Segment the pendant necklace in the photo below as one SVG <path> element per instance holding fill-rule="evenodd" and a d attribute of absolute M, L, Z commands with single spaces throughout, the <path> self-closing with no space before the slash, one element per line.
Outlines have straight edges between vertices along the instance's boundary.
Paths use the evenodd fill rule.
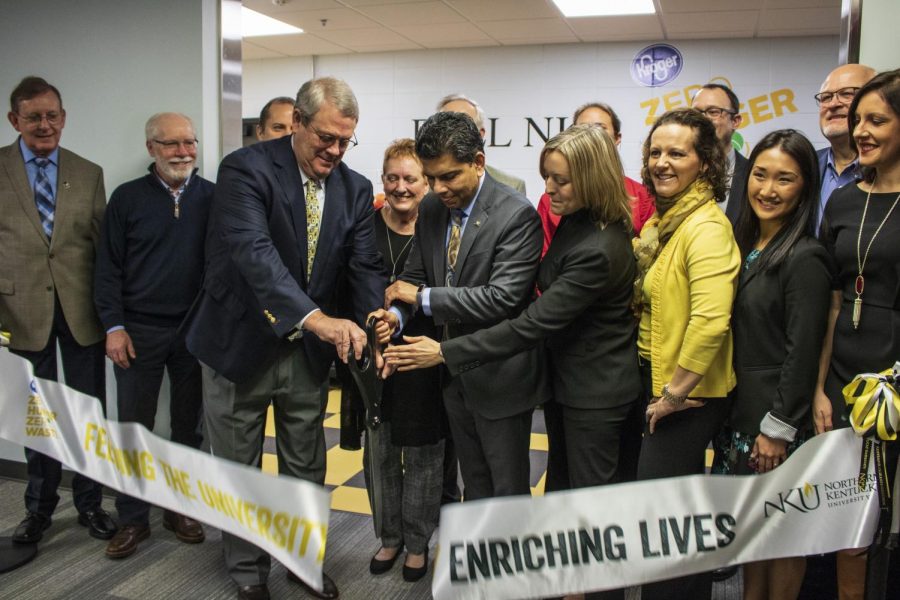
<path fill-rule="evenodd" d="M 863 226 L 865 221 L 870 198 L 875 182 L 874 179 L 866 198 L 858 235 L 856 252 L 858 269 L 858 274 L 855 280 L 854 289 L 857 298 L 853 301 L 852 318 L 852 323 L 855 331 L 858 328 L 861 316 L 862 298 L 865 283 L 863 273 L 866 262 L 871 248 L 875 239 L 891 215 L 900 200 L 900 193 L 897 197 L 886 215 L 877 228 L 868 244 L 864 255 L 860 258 L 860 251 Z"/>
<path fill-rule="evenodd" d="M 397 279 L 396 270 L 397 263 L 403 254 L 411 244 L 414 236 L 410 236 L 409 239 L 400 251 L 395 260 L 391 240 L 391 229 L 389 228 L 385 219 L 383 219 L 386 232 L 390 259 L 392 266 L 391 274 L 389 280 L 390 283 L 394 283 Z"/>

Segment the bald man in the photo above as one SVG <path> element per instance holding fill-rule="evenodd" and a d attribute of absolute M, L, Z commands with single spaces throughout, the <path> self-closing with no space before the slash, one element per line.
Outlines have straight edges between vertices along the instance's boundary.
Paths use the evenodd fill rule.
<path fill-rule="evenodd" d="M 453 94 L 443 97 L 437 107 L 438 112 L 459 112 L 467 115 L 474 121 L 480 132 L 481 138 L 485 138 L 486 130 L 484 126 L 484 112 L 477 102 L 461 94 Z M 514 189 L 526 196 L 525 182 L 521 179 L 509 174 L 489 165 L 485 165 L 486 171 L 496 180 Z"/>
<path fill-rule="evenodd" d="M 821 195 L 816 227 L 820 225 L 826 203 L 834 190 L 854 181 L 858 175 L 858 165 L 857 154 L 851 146 L 847 117 L 849 108 L 858 90 L 876 74 L 875 70 L 865 65 L 850 64 L 837 67 L 826 78 L 815 97 L 819 110 L 820 130 L 831 146 L 818 151 L 821 181 Z"/>

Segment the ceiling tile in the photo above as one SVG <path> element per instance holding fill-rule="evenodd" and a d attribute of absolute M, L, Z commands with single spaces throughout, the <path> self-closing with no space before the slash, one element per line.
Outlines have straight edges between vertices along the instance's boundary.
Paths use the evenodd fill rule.
<path fill-rule="evenodd" d="M 430 2 L 434 0 L 340 0 L 340 3 L 348 6 L 357 7 L 366 7 L 375 5 L 396 4 L 413 4 Z"/>
<path fill-rule="evenodd" d="M 437 28 L 411 28 L 403 30 L 404 35 L 410 39 L 428 47 L 447 47 L 434 45 L 439 43 L 483 41 L 487 43 L 495 42 L 490 36 L 480 29 L 470 23 L 460 23 L 445 24 Z"/>
<path fill-rule="evenodd" d="M 690 32 L 706 32 L 718 34 L 722 32 L 749 31 L 751 35 L 756 28 L 759 11 L 708 11 L 710 12 L 678 13 L 666 15 L 663 20 L 667 35 Z"/>
<path fill-rule="evenodd" d="M 331 42 L 356 51 L 378 51 L 397 50 L 421 48 L 420 45 L 394 32 L 389 31 L 381 27 L 347 30 L 339 30 L 327 32 L 319 32 L 319 36 Z"/>
<path fill-rule="evenodd" d="M 355 10 L 349 8 L 306 10 L 279 14 L 278 19 L 312 33 L 318 33 L 324 30 L 333 30 L 356 29 L 377 26 L 375 22 Z M 323 27 L 322 20 L 327 20 Z"/>
<path fill-rule="evenodd" d="M 662 15 L 679 12 L 698 12 L 732 10 L 749 9 L 758 9 L 763 8 L 767 0 L 658 0 Z M 809 1 L 819 1 L 817 0 L 806 0 Z"/>
<path fill-rule="evenodd" d="M 242 60 L 250 60 L 268 58 L 281 58 L 286 55 L 245 41 L 243 41 L 241 50 L 242 54 Z"/>
<path fill-rule="evenodd" d="M 468 21 L 465 17 L 442 2 L 433 1 L 411 4 L 399 4 L 367 6 L 359 9 L 373 20 L 392 28 L 396 26 L 415 25 L 430 27 L 436 24 L 459 23 Z"/>
<path fill-rule="evenodd" d="M 811 9 L 807 8 L 795 9 L 767 9 L 761 12 L 759 23 L 760 35 L 765 31 L 787 31 L 802 32 L 808 30 L 834 28 L 833 34 L 840 31 L 840 7 L 834 7 L 826 9 Z"/>
<path fill-rule="evenodd" d="M 483 22 L 479 22 L 479 27 L 492 37 L 499 40 L 504 39 L 543 39 L 554 38 L 567 39 L 571 41 L 577 41 L 576 37 L 562 19 L 554 18 L 552 19 L 527 19 Z"/>
<path fill-rule="evenodd" d="M 636 15 L 634 16 L 600 17 L 571 18 L 565 20 L 582 40 L 586 36 L 595 37 L 599 35 L 619 35 L 626 34 L 662 36 L 662 29 L 657 15 Z"/>
<path fill-rule="evenodd" d="M 249 9 L 277 18 L 279 14 L 304 10 L 333 9 L 342 8 L 345 3 L 337 0 L 285 0 L 284 4 L 280 5 L 275 4 L 270 0 L 242 0 L 242 4 Z"/>
<path fill-rule="evenodd" d="M 319 37 L 308 34 L 293 34 L 291 35 L 258 37 L 251 40 L 253 45 L 289 56 L 297 56 L 342 53 L 351 51 L 347 48 L 330 42 Z"/>
<path fill-rule="evenodd" d="M 445 0 L 445 3 L 456 9 L 472 21 L 480 24 L 486 21 L 507 21 L 513 16 L 520 19 L 562 18 L 561 14 L 555 7 L 551 6 L 550 0 Z"/>

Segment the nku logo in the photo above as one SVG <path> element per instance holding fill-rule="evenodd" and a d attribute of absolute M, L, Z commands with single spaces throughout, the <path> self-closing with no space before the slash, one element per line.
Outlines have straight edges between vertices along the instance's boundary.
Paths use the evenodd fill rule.
<path fill-rule="evenodd" d="M 33 378 L 29 384 L 29 388 L 32 394 L 37 395 L 38 391 L 37 389 L 36 382 Z"/>
<path fill-rule="evenodd" d="M 767 519 L 772 513 L 779 513 L 786 514 L 789 509 L 793 509 L 802 513 L 806 513 L 819 508 L 821 502 L 818 484 L 813 485 L 807 482 L 801 487 L 792 488 L 785 492 L 779 492 L 776 500 L 764 502 L 764 515 Z"/>
<path fill-rule="evenodd" d="M 646 87 L 656 87 L 665 85 L 675 80 L 683 68 L 683 57 L 678 49 L 668 44 L 654 44 L 639 51 L 632 60 L 631 69 L 631 76 L 636 83 Z"/>

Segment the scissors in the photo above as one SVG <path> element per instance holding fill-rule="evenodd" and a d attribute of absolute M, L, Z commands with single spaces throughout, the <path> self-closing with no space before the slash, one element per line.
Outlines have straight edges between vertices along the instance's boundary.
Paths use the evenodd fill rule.
<path fill-rule="evenodd" d="M 377 536 L 381 538 L 383 522 L 383 493 L 381 487 L 381 464 L 378 459 L 383 453 L 378 450 L 386 443 L 391 443 L 384 436 L 382 412 L 382 395 L 383 381 L 380 377 L 375 362 L 378 346 L 376 330 L 377 319 L 370 317 L 366 323 L 367 343 L 359 360 L 352 356 L 348 362 L 349 370 L 360 392 L 366 412 L 366 438 L 365 467 L 369 474 L 367 489 L 368 496 L 372 510 L 374 528 Z"/>

